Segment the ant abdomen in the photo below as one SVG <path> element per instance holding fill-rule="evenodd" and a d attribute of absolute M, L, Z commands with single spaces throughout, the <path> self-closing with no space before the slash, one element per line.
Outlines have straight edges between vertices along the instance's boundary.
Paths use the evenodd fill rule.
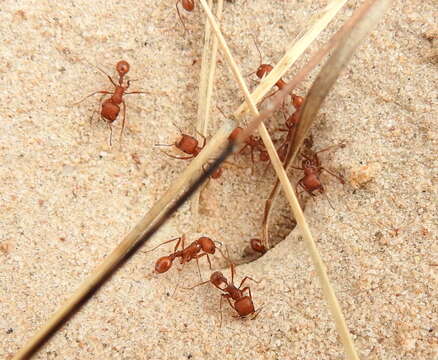
<path fill-rule="evenodd" d="M 172 265 L 173 261 L 173 259 L 169 256 L 165 256 L 160 258 L 156 261 L 155 267 L 155 271 L 158 273 L 163 273 L 168 271 Z"/>

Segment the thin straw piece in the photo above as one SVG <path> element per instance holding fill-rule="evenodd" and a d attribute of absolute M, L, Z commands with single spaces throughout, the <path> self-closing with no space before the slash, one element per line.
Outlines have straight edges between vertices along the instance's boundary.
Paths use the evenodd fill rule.
<path fill-rule="evenodd" d="M 206 137 L 210 118 L 211 106 L 215 73 L 217 65 L 218 41 L 214 36 L 211 52 L 207 51 L 211 57 L 208 62 L 208 70 L 205 81 L 202 77 L 201 80 L 206 82 L 201 93 L 201 85 L 200 88 L 199 96 L 200 106 L 202 103 L 203 107 L 199 106 L 198 109 L 197 130 Z M 221 20 L 223 8 L 223 0 L 218 0 L 216 12 L 216 16 L 219 21 Z M 210 24 L 207 20 L 206 25 L 206 31 L 211 32 Z M 205 42 L 204 49 L 209 47 L 210 43 Z M 210 33 L 208 37 L 210 39 Z M 207 29 L 207 24 L 209 25 Z M 209 4 L 210 8 L 211 4 Z"/>
<path fill-rule="evenodd" d="M 291 46 L 282 58 L 275 66 L 271 72 L 260 82 L 258 86 L 251 95 L 251 98 L 256 104 L 271 90 L 274 85 L 292 66 L 296 61 L 316 38 L 327 26 L 337 13 L 348 0 L 332 0 L 327 6 L 310 19 L 310 29 L 291 45 Z M 234 113 L 235 118 L 239 118 L 242 114 L 248 110 L 247 102 L 245 100 Z"/>
<path fill-rule="evenodd" d="M 211 26 L 208 20 L 205 24 L 205 38 L 201 69 L 198 103 L 198 113 L 196 126 L 197 132 L 207 137 L 208 127 L 211 116 L 211 105 L 217 60 L 218 45 L 216 36 L 213 38 L 213 42 L 210 52 L 211 38 Z M 191 200 L 191 210 L 193 215 L 194 223 L 198 224 L 199 218 L 199 201 L 201 192 L 206 184 L 203 185 L 194 195 Z M 219 20 L 221 19 L 223 8 L 223 0 L 218 0 L 216 15 Z M 213 2 L 210 0 L 208 5 L 211 7 Z"/>
<path fill-rule="evenodd" d="M 228 120 L 219 130 L 197 157 L 194 158 L 188 166 L 174 182 L 160 199 L 134 228 L 130 232 L 111 254 L 107 256 L 104 260 L 80 286 L 67 302 L 58 309 L 46 323 L 13 358 L 15 360 L 27 359 L 57 328 L 101 281 L 114 268 L 115 268 L 125 255 L 139 240 L 149 229 L 156 219 L 175 198 L 182 189 L 189 184 L 199 171 L 204 163 L 212 157 L 225 142 L 233 129 L 235 124 Z"/>
<path fill-rule="evenodd" d="M 308 247 L 311 257 L 319 277 L 323 292 L 329 308 L 331 311 L 338 331 L 346 353 L 349 359 L 354 360 L 359 360 L 358 356 L 349 332 L 337 298 L 328 278 L 325 265 L 322 260 L 298 201 L 277 153 L 264 124 L 260 124 L 259 132 L 265 145 L 271 160 L 273 166 L 281 183 L 286 197 L 292 209 L 292 212 L 301 230 Z M 219 40 L 220 46 L 231 69 L 244 95 L 251 112 L 258 117 L 258 111 L 253 101 L 236 64 L 217 24 L 205 0 L 199 0 L 206 13 L 214 31 Z"/>
<path fill-rule="evenodd" d="M 206 96 L 208 84 L 210 59 L 211 47 L 211 27 L 210 23 L 206 20 L 204 28 L 204 44 L 201 63 L 200 78 L 199 82 L 198 103 L 198 109 L 196 123 L 194 124 L 198 132 L 205 136 L 206 136 L 206 127 L 204 122 L 209 120 L 205 120 L 206 112 Z M 212 7 L 213 0 L 209 0 L 209 6 Z"/>

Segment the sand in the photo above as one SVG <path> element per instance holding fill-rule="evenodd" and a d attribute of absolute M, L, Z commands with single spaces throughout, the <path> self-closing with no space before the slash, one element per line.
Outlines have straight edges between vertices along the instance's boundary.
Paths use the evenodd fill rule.
<path fill-rule="evenodd" d="M 0 129 L 0 358 L 9 358 L 34 334 L 156 201 L 187 163 L 164 156 L 153 144 L 174 142 L 179 135 L 174 123 L 189 133 L 196 115 L 203 23 L 200 8 L 184 17 L 188 32 L 185 36 L 172 1 L 82 1 L 62 2 L 5 0 L 0 8 L 0 91 L 2 102 Z M 437 281 L 438 250 L 436 240 L 437 137 L 434 124 L 437 118 L 436 1 L 398 1 L 365 41 L 327 99 L 312 130 L 315 150 L 343 142 L 347 147 L 320 156 L 325 166 L 345 175 L 348 183 L 343 186 L 329 175 L 322 176 L 332 208 L 324 195 L 307 202 L 305 212 L 362 359 L 437 359 Z M 263 282 L 251 285 L 255 305 L 264 307 L 257 320 L 236 320 L 227 305 L 223 310 L 223 323 L 219 328 L 219 292 L 209 285 L 190 291 L 181 289 L 170 297 L 177 282 L 186 287 L 200 282 L 194 265 L 159 275 L 153 274 L 154 261 L 171 250 L 164 247 L 151 253 L 139 253 L 111 279 L 90 302 L 48 342 L 35 359 L 344 359 L 343 350 L 303 242 L 297 229 L 262 258 L 237 267 L 237 281 L 248 275 Z M 185 205 L 146 247 L 185 233 L 191 241 L 203 234 L 226 244 L 234 260 L 242 261 L 249 238 L 260 235 L 263 206 L 274 180 L 273 172 L 258 162 L 252 174 L 248 155 L 235 160 L 240 167 L 228 167 L 220 180 L 210 182 L 201 197 L 199 218 Z M 251 34 L 257 38 L 265 62 L 276 63 L 312 14 L 325 5 L 324 1 L 275 1 L 250 0 L 225 3 L 223 31 L 244 75 L 260 65 Z M 116 121 L 112 148 L 108 144 L 109 131 L 103 122 L 88 123 L 92 112 L 98 108 L 98 96 L 71 106 L 92 91 L 112 89 L 107 79 L 88 63 L 95 64 L 114 75 L 114 64 L 122 58 L 131 63 L 132 88 L 148 90 L 149 94 L 127 96 L 128 111 L 127 126 L 121 149 L 118 140 L 120 121 Z M 214 104 L 228 114 L 237 108 L 243 98 L 223 61 L 219 65 Z M 290 79 L 294 72 L 349 16 L 357 4 L 351 0 L 285 79 Z M 272 235 L 288 234 L 291 225 L 282 219 Z M 215 109 L 212 135 L 224 117 Z M 316 72 L 299 87 L 304 96 Z M 207 263 L 201 260 L 204 280 L 210 275 Z M 220 270 L 225 264 L 216 256 L 213 267 Z M 283 199 L 279 213 L 289 213 Z M 300 173 L 290 174 L 295 184 Z M 282 121 L 281 114 L 271 121 Z"/>

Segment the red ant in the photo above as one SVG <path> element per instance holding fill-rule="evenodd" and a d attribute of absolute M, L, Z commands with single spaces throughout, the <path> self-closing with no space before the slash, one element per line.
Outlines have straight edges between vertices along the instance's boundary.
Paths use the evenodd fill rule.
<path fill-rule="evenodd" d="M 292 95 L 292 102 L 295 108 L 295 112 L 286 119 L 285 122 L 286 128 L 281 128 L 277 130 L 287 132 L 286 138 L 277 150 L 278 153 L 281 160 L 284 161 L 287 155 L 288 144 L 293 140 L 295 134 L 296 128 L 300 120 L 300 115 L 301 107 L 304 101 L 303 97 L 293 94 Z"/>
<path fill-rule="evenodd" d="M 155 144 L 155 146 L 174 146 L 189 156 L 175 156 L 165 152 L 163 153 L 170 157 L 181 160 L 186 160 L 191 159 L 197 156 L 202 150 L 206 144 L 206 137 L 199 133 L 203 140 L 202 146 L 199 146 L 199 141 L 193 137 L 189 135 L 183 133 L 181 129 L 174 125 L 180 132 L 181 138 L 173 144 Z M 221 177 L 223 171 L 222 168 L 218 168 L 212 173 L 211 178 L 216 179 Z"/>
<path fill-rule="evenodd" d="M 262 308 L 262 306 L 256 311 L 253 303 L 251 291 L 249 286 L 241 289 L 246 280 L 251 280 L 258 284 L 259 282 L 248 276 L 244 277 L 238 288 L 234 284 L 235 265 L 230 261 L 231 278 L 231 282 L 228 282 L 227 278 L 221 273 L 223 272 L 216 271 L 212 273 L 209 280 L 198 284 L 189 289 L 191 289 L 204 284 L 210 283 L 217 288 L 222 291 L 220 302 L 220 327 L 222 323 L 222 301 L 224 297 L 228 302 L 232 309 L 236 311 L 238 315 L 234 315 L 233 317 L 245 318 L 249 315 L 255 314 L 251 319 L 252 320 L 256 319 Z M 244 295 L 244 291 L 248 291 L 248 295 Z M 234 304 L 230 301 L 234 301 Z"/>
<path fill-rule="evenodd" d="M 259 157 L 260 161 L 265 161 L 269 160 L 269 156 L 260 137 L 257 137 L 251 134 L 245 141 L 245 145 L 239 150 L 238 154 L 242 153 L 246 148 L 250 147 L 250 153 L 253 166 L 254 164 L 254 151 L 257 150 L 259 151 Z M 240 127 L 236 127 L 229 136 L 228 139 L 231 141 L 235 141 L 243 131 L 243 128 Z"/>
<path fill-rule="evenodd" d="M 101 117 L 108 125 L 110 129 L 110 147 L 112 142 L 112 129 L 111 125 L 118 117 L 120 110 L 120 105 L 123 104 L 123 115 L 122 126 L 120 136 L 120 141 L 121 141 L 125 125 L 126 115 L 126 104 L 123 98 L 124 95 L 133 94 L 143 94 L 147 92 L 140 91 L 126 92 L 130 85 L 131 80 L 127 80 L 126 85 L 123 85 L 124 77 L 130 70 L 130 64 L 126 61 L 122 60 L 116 63 L 116 70 L 119 76 L 118 84 L 116 84 L 112 78 L 103 70 L 96 66 L 96 68 L 106 75 L 115 88 L 113 92 L 107 91 L 97 91 L 92 93 L 73 105 L 77 105 L 86 99 L 96 94 L 104 94 L 99 101 L 99 107 L 101 104 L 101 109 L 100 113 Z M 107 95 L 111 95 L 111 97 L 102 102 L 103 98 Z M 93 121 L 91 117 L 90 122 Z"/>
<path fill-rule="evenodd" d="M 262 79 L 266 76 L 273 70 L 273 66 L 269 64 L 266 64 L 262 63 L 262 55 L 260 50 L 257 44 L 256 40 L 253 35 L 254 42 L 260 57 L 260 64 L 258 68 L 255 72 L 256 76 L 260 79 Z M 275 95 L 277 91 L 278 91 L 284 88 L 287 84 L 281 77 L 275 84 L 278 88 L 278 90 L 268 96 L 269 97 Z M 297 96 L 295 94 L 291 94 L 291 99 L 293 104 L 296 109 L 300 107 L 302 103 L 303 98 L 299 97 L 301 101 L 296 99 Z M 297 104 L 298 106 L 295 105 Z"/>
<path fill-rule="evenodd" d="M 337 175 L 331 171 L 321 166 L 318 154 L 332 149 L 336 147 L 345 147 L 345 144 L 342 144 L 329 147 L 314 153 L 312 157 L 306 156 L 303 152 L 301 155 L 305 158 L 302 162 L 302 168 L 294 167 L 295 169 L 304 170 L 304 176 L 298 182 L 295 190 L 298 195 L 298 186 L 301 186 L 307 193 L 313 197 L 315 197 L 314 191 L 319 190 L 320 193 L 324 193 L 325 190 L 319 178 L 319 176 L 323 170 L 335 177 L 342 183 L 340 184 L 346 184 L 342 176 Z"/>
<path fill-rule="evenodd" d="M 198 269 L 199 275 L 202 280 L 198 259 L 206 255 L 211 270 L 211 262 L 209 256 L 215 253 L 216 247 L 215 241 L 207 237 L 201 237 L 194 241 L 186 247 L 184 247 L 185 235 L 179 237 L 166 241 L 145 252 L 150 252 L 165 244 L 175 241 L 177 241 L 173 253 L 159 258 L 155 264 L 155 271 L 158 273 L 163 273 L 168 271 L 176 258 L 180 258 L 180 264 L 184 265 L 194 259 L 196 260 Z M 178 250 L 180 246 L 181 244 L 181 250 Z"/>
<path fill-rule="evenodd" d="M 253 250 L 259 253 L 263 254 L 267 252 L 267 251 L 266 247 L 262 244 L 261 240 L 256 238 L 254 238 L 250 240 L 250 245 Z"/>

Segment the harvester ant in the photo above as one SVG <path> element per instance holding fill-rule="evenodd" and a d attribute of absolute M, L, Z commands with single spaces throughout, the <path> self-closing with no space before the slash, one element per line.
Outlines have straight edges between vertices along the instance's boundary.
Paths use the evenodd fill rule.
<path fill-rule="evenodd" d="M 182 160 L 186 160 L 191 159 L 197 156 L 202 150 L 206 144 L 206 138 L 202 134 L 198 134 L 203 138 L 202 146 L 199 145 L 199 141 L 193 137 L 189 135 L 183 133 L 181 129 L 174 125 L 180 132 L 181 138 L 172 144 L 155 144 L 155 146 L 170 146 L 170 147 L 174 146 L 189 156 L 176 156 L 163 151 L 163 153 L 172 158 Z M 216 179 L 221 177 L 223 170 L 219 167 L 212 173 L 211 178 Z"/>
<path fill-rule="evenodd" d="M 259 283 L 260 282 L 248 276 L 244 277 L 238 288 L 234 284 L 235 265 L 230 260 L 231 282 L 229 282 L 222 272 L 218 271 L 212 273 L 209 280 L 198 284 L 188 289 L 192 289 L 198 286 L 210 283 L 223 292 L 220 299 L 220 327 L 222 323 L 222 301 L 225 297 L 232 309 L 236 311 L 237 315 L 233 315 L 233 317 L 244 318 L 250 315 L 254 314 L 251 320 L 255 319 L 263 308 L 261 307 L 256 311 L 253 303 L 251 291 L 249 285 L 241 289 L 245 282 L 249 280 Z M 248 295 L 244 295 L 244 291 L 248 291 Z"/>
<path fill-rule="evenodd" d="M 101 106 L 100 114 L 102 119 L 107 123 L 110 130 L 110 147 L 112 143 L 112 128 L 111 124 L 116 120 L 120 112 L 120 105 L 123 105 L 123 115 L 122 126 L 120 136 L 120 142 L 122 139 L 126 117 L 126 104 L 123 98 L 124 95 L 133 94 L 144 94 L 147 92 L 141 91 L 126 92 L 130 85 L 131 80 L 127 80 L 126 85 L 123 85 L 124 77 L 130 70 L 130 64 L 126 61 L 122 60 L 116 63 L 116 70 L 119 76 L 118 84 L 116 84 L 110 75 L 109 75 L 103 70 L 96 66 L 96 68 L 106 75 L 114 87 L 114 92 L 106 91 L 96 91 L 83 98 L 83 99 L 72 105 L 77 105 L 86 99 L 97 94 L 103 94 L 99 102 L 99 107 Z M 107 95 L 111 95 L 111 97 L 102 102 L 103 98 Z M 93 121 L 91 117 L 90 122 Z"/>
<path fill-rule="evenodd" d="M 345 184 L 343 177 L 321 166 L 321 163 L 318 157 L 319 153 L 327 151 L 337 147 L 345 147 L 345 144 L 338 145 L 334 145 L 314 153 L 312 157 L 307 156 L 303 153 L 301 154 L 304 158 L 301 168 L 297 167 L 292 167 L 298 169 L 304 171 L 304 177 L 301 178 L 296 185 L 296 192 L 298 195 L 298 186 L 301 186 L 310 196 L 315 197 L 314 191 L 319 190 L 320 193 L 324 193 L 325 190 L 319 178 L 319 176 L 323 170 L 335 177 L 342 183 L 340 184 Z"/>
<path fill-rule="evenodd" d="M 292 102 L 296 110 L 285 120 L 285 124 L 286 128 L 281 128 L 277 130 L 287 132 L 285 139 L 277 150 L 278 153 L 281 160 L 284 161 L 287 155 L 288 144 L 293 140 L 296 128 L 300 120 L 300 115 L 301 107 L 304 101 L 303 97 L 293 94 L 292 95 Z"/>
<path fill-rule="evenodd" d="M 255 73 L 258 78 L 262 80 L 265 76 L 266 76 L 273 70 L 273 66 L 272 65 L 263 63 L 262 56 L 261 52 L 257 44 L 256 40 L 253 35 L 254 42 L 260 57 L 260 64 L 256 71 L 252 73 L 251 74 Z M 278 88 L 277 90 L 268 96 L 269 97 L 270 97 L 276 94 L 276 92 L 284 88 L 287 84 L 281 77 L 275 84 Z M 301 106 L 303 98 L 299 97 L 297 97 L 301 99 L 301 103 L 296 99 L 296 95 L 292 93 L 291 96 L 291 100 L 295 108 L 297 108 Z M 297 104 L 298 106 L 295 105 Z"/>
<path fill-rule="evenodd" d="M 186 247 L 183 246 L 186 238 L 185 235 L 163 242 L 152 249 L 144 252 L 150 252 L 165 244 L 175 241 L 177 241 L 173 253 L 159 258 L 155 264 L 155 271 L 158 273 L 163 273 L 168 271 L 172 266 L 173 262 L 176 258 L 180 258 L 180 263 L 183 266 L 190 261 L 196 259 L 199 275 L 202 280 L 198 259 L 204 256 L 206 256 L 211 270 L 211 262 L 209 256 L 214 254 L 217 247 L 214 240 L 203 236 L 194 241 Z M 181 246 L 181 250 L 177 249 Z M 215 241 L 219 244 L 222 243 Z"/>
<path fill-rule="evenodd" d="M 261 138 L 253 135 L 251 135 L 246 138 L 244 146 L 239 150 L 238 154 L 242 153 L 245 150 L 249 147 L 250 149 L 250 154 L 253 166 L 254 164 L 254 152 L 255 150 L 259 151 L 259 157 L 260 161 L 265 161 L 269 160 L 269 157 L 262 141 Z M 228 139 L 231 141 L 235 141 L 243 131 L 243 128 L 239 127 L 236 127 L 229 136 Z"/>

